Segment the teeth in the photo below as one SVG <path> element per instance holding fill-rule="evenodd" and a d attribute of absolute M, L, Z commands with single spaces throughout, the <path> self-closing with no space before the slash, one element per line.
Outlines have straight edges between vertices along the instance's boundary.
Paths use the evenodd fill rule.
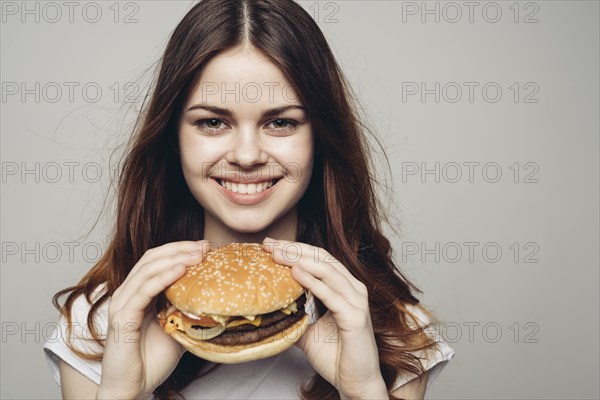
<path fill-rule="evenodd" d="M 259 193 L 273 186 L 276 182 L 276 180 L 266 182 L 246 184 L 229 182 L 222 179 L 219 179 L 218 181 L 220 185 L 231 191 L 236 193 L 249 194 Z"/>

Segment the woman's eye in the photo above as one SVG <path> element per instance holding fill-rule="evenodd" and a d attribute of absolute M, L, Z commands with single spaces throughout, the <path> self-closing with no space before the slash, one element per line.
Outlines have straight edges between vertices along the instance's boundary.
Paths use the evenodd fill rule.
<path fill-rule="evenodd" d="M 286 130 L 295 128 L 297 124 L 293 121 L 287 119 L 279 118 L 280 119 L 273 120 L 271 123 L 276 130 Z"/>
<path fill-rule="evenodd" d="M 222 125 L 225 123 L 221 120 L 216 118 L 212 118 L 210 119 L 205 119 L 199 120 L 194 123 L 194 125 L 199 127 L 207 131 L 211 132 L 215 132 L 223 130 L 222 129 Z"/>

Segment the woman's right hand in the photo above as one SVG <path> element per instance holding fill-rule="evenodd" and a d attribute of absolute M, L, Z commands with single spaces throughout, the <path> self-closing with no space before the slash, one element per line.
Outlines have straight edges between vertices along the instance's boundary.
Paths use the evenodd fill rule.
<path fill-rule="evenodd" d="M 108 329 L 102 364 L 102 376 L 97 395 L 97 399 L 132 399 L 148 396 L 171 374 L 185 351 L 176 341 L 163 331 L 156 318 L 155 297 L 185 274 L 186 267 L 200 263 L 209 249 L 209 243 L 205 241 L 180 241 L 166 244 L 147 251 L 132 269 L 121 286 L 116 289 L 111 298 L 108 314 Z"/>

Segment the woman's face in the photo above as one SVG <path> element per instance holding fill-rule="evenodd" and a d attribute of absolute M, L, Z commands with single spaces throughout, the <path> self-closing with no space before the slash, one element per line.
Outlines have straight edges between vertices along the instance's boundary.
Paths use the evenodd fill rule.
<path fill-rule="evenodd" d="M 295 223 L 295 206 L 306 190 L 311 176 L 313 160 L 313 135 L 307 115 L 294 90 L 278 67 L 257 51 L 239 48 L 235 48 L 220 54 L 207 63 L 199 76 L 199 80 L 185 104 L 179 126 L 179 149 L 184 177 L 192 194 L 205 210 L 205 230 L 226 231 L 230 234 L 263 232 L 280 223 L 290 223 L 290 215 Z"/>

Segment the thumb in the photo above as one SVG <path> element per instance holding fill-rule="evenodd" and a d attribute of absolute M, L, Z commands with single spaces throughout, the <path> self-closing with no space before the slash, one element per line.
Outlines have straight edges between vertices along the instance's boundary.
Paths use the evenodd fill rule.
<path fill-rule="evenodd" d="M 309 325 L 307 329 L 300 339 L 293 344 L 299 348 L 305 353 L 307 353 L 311 345 L 318 337 L 318 326 L 317 328 L 318 323 L 314 323 Z"/>

